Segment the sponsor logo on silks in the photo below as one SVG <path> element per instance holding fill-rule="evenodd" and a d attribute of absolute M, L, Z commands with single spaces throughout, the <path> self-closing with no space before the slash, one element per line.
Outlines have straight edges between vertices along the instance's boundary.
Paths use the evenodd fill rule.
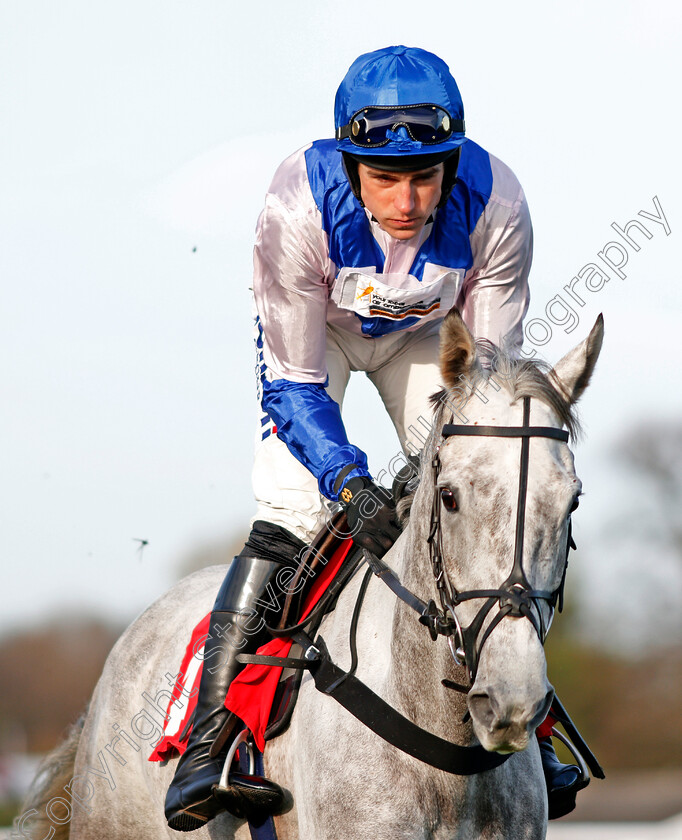
<path fill-rule="evenodd" d="M 441 298 L 429 302 L 419 301 L 412 303 L 406 303 L 389 299 L 377 294 L 372 299 L 369 312 L 371 316 L 378 316 L 395 320 L 401 320 L 407 317 L 422 317 L 440 309 Z"/>
<path fill-rule="evenodd" d="M 362 318 L 383 319 L 394 322 L 394 328 L 410 327 L 417 322 L 440 319 L 454 304 L 465 273 L 465 269 L 451 269 L 446 267 L 427 264 L 424 269 L 422 281 L 410 274 L 390 273 L 378 273 L 374 267 L 360 268 L 345 267 L 340 270 L 332 288 L 331 299 L 341 309 L 350 310 Z"/>
<path fill-rule="evenodd" d="M 374 290 L 374 287 L 370 285 L 369 284 L 366 288 L 357 295 L 356 300 L 359 300 L 367 296 L 367 295 L 371 295 Z"/>

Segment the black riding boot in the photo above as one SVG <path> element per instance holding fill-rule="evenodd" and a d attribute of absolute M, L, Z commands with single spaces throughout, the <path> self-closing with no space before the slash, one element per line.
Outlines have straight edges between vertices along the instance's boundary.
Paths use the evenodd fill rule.
<path fill-rule="evenodd" d="M 577 793 L 587 785 L 578 766 L 571 764 L 564 764 L 560 762 L 555 752 L 550 737 L 538 738 L 542 763 L 548 794 L 548 819 L 559 819 L 575 809 Z"/>
<path fill-rule="evenodd" d="M 269 639 L 264 623 L 273 625 L 282 605 L 274 580 L 283 563 L 240 555 L 235 557 L 218 594 L 211 616 L 204 654 L 204 662 L 193 726 L 186 751 L 179 760 L 175 775 L 166 796 L 165 812 L 169 827 L 177 831 L 191 831 L 201 827 L 225 808 L 213 795 L 213 788 L 219 782 L 226 754 L 225 750 L 215 758 L 208 757 L 211 746 L 229 715 L 224 702 L 230 683 L 243 667 L 236 659 L 238 653 L 251 653 Z"/>

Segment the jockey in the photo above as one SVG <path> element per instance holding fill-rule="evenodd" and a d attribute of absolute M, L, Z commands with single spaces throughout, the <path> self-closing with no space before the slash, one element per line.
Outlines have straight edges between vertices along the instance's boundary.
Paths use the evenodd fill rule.
<path fill-rule="evenodd" d="M 263 593 L 276 591 L 278 570 L 295 565 L 295 558 L 325 521 L 324 499 L 344 504 L 356 543 L 382 557 L 400 533 L 393 508 L 371 477 L 364 452 L 348 440 L 340 410 L 350 371 L 363 370 L 378 389 L 406 454 L 416 453 L 423 447 L 430 395 L 442 388 L 438 363 L 439 322 L 456 305 L 473 336 L 519 354 L 523 336 L 521 323 L 529 304 L 528 279 L 532 255 L 532 229 L 525 195 L 509 167 L 465 136 L 463 105 L 457 85 L 444 61 L 425 50 L 395 46 L 360 56 L 352 65 L 337 91 L 335 106 L 336 138 L 316 141 L 287 158 L 275 173 L 257 229 L 254 259 L 257 372 L 262 411 L 252 480 L 258 505 L 246 546 L 231 564 L 213 607 L 193 728 L 165 801 L 169 827 L 182 831 L 198 829 L 225 807 L 211 793 L 221 776 L 225 750 L 214 756 L 208 752 L 228 716 L 224 702 L 230 682 L 242 668 L 235 655 L 254 651 L 269 638 L 264 623 L 273 625 L 279 605 Z M 575 786 L 581 773 L 574 765 L 561 765 L 546 738 L 541 751 L 549 792 Z M 371 491 L 381 500 L 373 517 L 360 517 L 358 498 Z M 262 786 L 249 781 L 255 798 L 273 782 L 261 778 Z"/>

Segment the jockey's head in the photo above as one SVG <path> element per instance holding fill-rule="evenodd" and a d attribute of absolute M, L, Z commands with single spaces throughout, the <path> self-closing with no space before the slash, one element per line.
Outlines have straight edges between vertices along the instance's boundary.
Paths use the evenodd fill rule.
<path fill-rule="evenodd" d="M 441 206 L 447 201 L 455 181 L 460 147 L 465 142 L 463 105 L 457 85 L 444 61 L 423 49 L 393 46 L 362 55 L 351 66 L 337 91 L 335 103 L 335 120 L 337 149 L 343 153 L 345 167 L 352 190 L 362 204 L 366 204 L 368 196 L 362 197 L 362 189 L 366 184 L 359 163 L 373 170 L 392 173 L 396 178 L 436 167 L 443 175 L 436 206 Z"/>

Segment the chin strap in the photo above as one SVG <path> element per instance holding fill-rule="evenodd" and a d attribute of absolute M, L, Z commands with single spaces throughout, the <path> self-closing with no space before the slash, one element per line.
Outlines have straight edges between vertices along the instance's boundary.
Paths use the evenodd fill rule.
<path fill-rule="evenodd" d="M 444 165 L 444 173 L 443 177 L 441 197 L 437 205 L 437 208 L 443 207 L 447 202 L 455 185 L 457 179 L 457 175 L 461 154 L 461 146 L 459 146 L 450 157 L 445 160 Z"/>
<path fill-rule="evenodd" d="M 344 169 L 353 194 L 359 203 L 361 207 L 365 206 L 361 196 L 361 189 L 357 163 L 351 155 L 345 152 L 342 152 L 343 164 Z"/>

